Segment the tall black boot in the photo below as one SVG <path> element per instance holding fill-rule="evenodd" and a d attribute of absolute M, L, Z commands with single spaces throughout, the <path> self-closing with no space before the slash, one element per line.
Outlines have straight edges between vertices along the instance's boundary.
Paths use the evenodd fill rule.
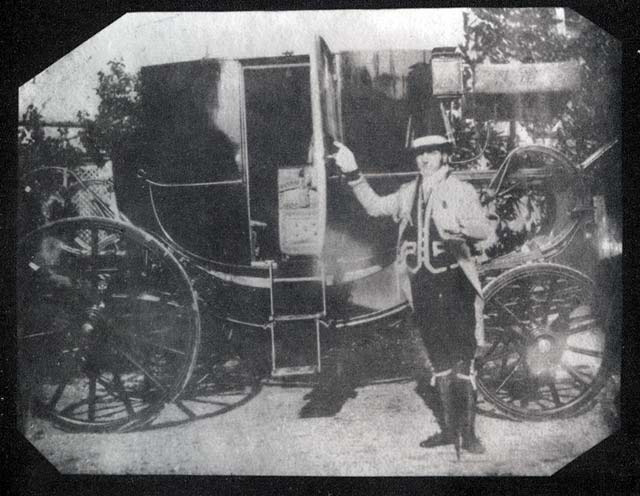
<path fill-rule="evenodd" d="M 474 454 L 484 454 L 486 450 L 480 439 L 475 435 L 475 419 L 476 413 L 475 409 L 476 395 L 470 378 L 458 376 L 458 386 L 461 398 L 461 430 L 462 442 L 461 446 L 464 450 Z"/>
<path fill-rule="evenodd" d="M 453 444 L 455 439 L 454 433 L 455 411 L 453 391 L 453 373 L 436 377 L 436 383 L 440 398 L 438 411 L 434 412 L 441 431 L 431 436 L 427 439 L 421 442 L 420 446 L 424 448 L 430 448 Z"/>

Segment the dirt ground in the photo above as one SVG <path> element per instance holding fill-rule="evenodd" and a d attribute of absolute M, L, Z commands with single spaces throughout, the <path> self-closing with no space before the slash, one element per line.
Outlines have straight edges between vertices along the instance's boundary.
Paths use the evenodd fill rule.
<path fill-rule="evenodd" d="M 496 415 L 477 415 L 477 430 L 487 449 L 484 455 L 473 455 L 463 452 L 459 462 L 451 446 L 428 450 L 419 447 L 419 442 L 438 430 L 435 418 L 415 390 L 415 381 L 408 376 L 399 376 L 389 369 L 376 377 L 360 378 L 350 387 L 332 388 L 317 382 L 262 383 L 252 388 L 209 391 L 205 388 L 196 395 L 186 396 L 180 403 L 167 405 L 157 419 L 144 429 L 128 433 L 94 434 L 63 432 L 44 419 L 31 419 L 26 438 L 61 472 L 75 474 L 188 474 L 221 475 L 401 476 L 450 475 L 550 475 L 607 437 L 615 427 L 616 419 L 612 403 L 617 384 L 614 376 L 590 410 L 574 418 L 541 422 L 515 422 Z M 371 361 L 373 355 L 361 354 L 359 360 Z M 483 411 L 487 405 L 480 400 L 479 406 Z"/>

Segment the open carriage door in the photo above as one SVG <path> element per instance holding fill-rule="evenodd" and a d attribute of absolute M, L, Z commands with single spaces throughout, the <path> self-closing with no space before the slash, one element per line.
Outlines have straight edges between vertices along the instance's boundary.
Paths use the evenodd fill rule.
<path fill-rule="evenodd" d="M 342 139 L 342 131 L 339 116 L 339 96 L 336 58 L 330 51 L 322 38 L 316 37 L 313 51 L 310 58 L 310 89 L 313 136 L 310 145 L 310 165 L 306 167 L 303 174 L 292 171 L 281 170 L 279 180 L 279 208 L 280 248 L 283 254 L 321 256 L 324 247 L 327 218 L 327 206 L 326 155 L 330 153 L 333 139 Z M 284 177 L 288 172 L 291 177 Z"/>
<path fill-rule="evenodd" d="M 321 38 L 316 37 L 310 59 L 309 76 L 312 128 L 312 137 L 310 141 L 308 163 L 302 168 L 282 168 L 278 169 L 280 251 L 288 255 L 322 257 L 325 240 L 327 217 L 327 187 L 326 156 L 331 153 L 333 139 L 342 139 L 342 134 L 339 119 L 339 95 L 337 87 L 337 61 Z M 321 372 L 320 319 L 326 315 L 325 271 L 322 263 L 313 263 L 313 274 L 290 278 L 281 275 L 272 280 L 273 321 L 270 327 L 272 340 L 272 376 L 282 376 Z M 306 365 L 283 364 L 276 354 L 277 348 L 281 350 L 287 341 L 278 338 L 289 334 L 289 344 L 294 343 L 296 353 Z M 280 288 L 289 285 L 294 291 L 294 298 L 285 298 L 285 315 L 278 312 Z M 300 314 L 301 304 L 305 305 L 305 310 Z"/>
<path fill-rule="evenodd" d="M 312 98 L 319 95 L 319 111 L 318 120 L 314 112 L 314 126 L 318 124 L 320 128 L 318 133 L 314 127 L 314 138 L 321 137 L 320 145 L 314 142 L 315 146 L 323 145 L 325 155 L 333 148 L 333 140 L 343 141 L 343 135 L 341 113 L 341 90 L 340 67 L 340 54 L 331 53 L 324 39 L 318 36 L 315 39 L 315 48 L 312 60 L 312 72 L 314 68 L 314 60 L 317 74 L 316 91 L 314 89 L 314 83 L 313 74 L 311 79 L 312 89 Z"/>

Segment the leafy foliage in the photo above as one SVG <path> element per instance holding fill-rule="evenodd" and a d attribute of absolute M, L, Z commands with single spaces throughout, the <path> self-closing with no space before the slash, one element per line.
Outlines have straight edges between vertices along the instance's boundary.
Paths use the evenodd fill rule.
<path fill-rule="evenodd" d="M 100 98 L 97 115 L 93 118 L 85 111 L 78 111 L 77 115 L 78 137 L 85 150 L 73 145 L 67 128 L 61 126 L 58 130 L 58 136 L 46 136 L 42 113 L 34 105 L 29 105 L 22 118 L 23 126 L 19 128 L 18 136 L 20 173 L 46 166 L 73 167 L 81 164 L 84 156 L 88 154 L 92 161 L 100 166 L 109 158 L 117 160 L 127 156 L 135 149 L 140 128 L 139 79 L 137 75 L 128 73 L 123 61 L 109 61 L 107 71 L 99 71 L 96 92 Z"/>
<path fill-rule="evenodd" d="M 621 44 L 607 33 L 580 16 L 566 9 L 564 13 L 572 19 L 566 31 L 562 28 L 555 8 L 516 9 L 508 8 L 473 8 L 465 17 L 465 42 L 460 48 L 465 61 L 472 69 L 464 74 L 465 83 L 469 85 L 474 67 L 481 63 L 499 64 L 512 62 L 531 63 L 577 60 L 581 68 L 581 88 L 572 94 L 540 98 L 536 95 L 522 95 L 509 101 L 509 96 L 500 96 L 496 101 L 496 105 L 510 104 L 530 107 L 534 112 L 516 112 L 518 121 L 511 124 L 523 126 L 536 142 L 550 138 L 556 148 L 576 165 L 600 147 L 620 136 L 621 56 Z M 508 253 L 545 231 L 558 213 L 553 206 L 553 193 L 524 185 L 501 196 L 491 205 L 500 219 L 497 232 L 499 241 L 487 252 L 492 256 Z M 458 150 L 453 159 L 460 168 L 496 169 L 519 143 L 508 136 L 497 134 L 491 122 L 480 123 L 472 119 L 453 118 L 453 122 Z"/>
<path fill-rule="evenodd" d="M 582 160 L 598 148 L 620 134 L 621 86 L 621 45 L 616 39 L 584 18 L 566 9 L 572 20 L 570 31 L 574 33 L 567 34 L 560 30 L 555 8 L 529 8 L 523 9 L 501 8 L 473 8 L 465 21 L 465 43 L 460 48 L 466 61 L 472 68 L 479 63 L 505 63 L 513 61 L 524 63 L 578 60 L 582 69 L 582 82 L 581 89 L 568 97 L 563 105 L 550 105 L 536 114 L 527 116 L 529 122 L 521 122 L 533 138 L 553 137 L 557 139 L 559 149 L 576 162 Z M 498 158 L 503 157 L 502 144 L 490 143 L 488 155 Z M 465 140 L 464 133 L 461 133 L 461 142 Z"/>
<path fill-rule="evenodd" d="M 34 105 L 29 105 L 22 117 L 22 125 L 18 129 L 18 161 L 20 177 L 33 170 L 45 167 L 64 167 L 78 165 L 82 162 L 82 151 L 73 145 L 67 128 L 61 127 L 57 129 L 58 136 L 47 136 L 42 115 Z"/>
<path fill-rule="evenodd" d="M 80 134 L 81 142 L 97 163 L 102 164 L 107 156 L 116 162 L 127 156 L 135 149 L 138 136 L 141 129 L 140 120 L 139 75 L 127 72 L 125 64 L 121 61 L 108 61 L 108 72 L 98 71 L 98 86 L 96 90 L 100 100 L 96 117 L 92 120 L 87 113 L 81 111 L 77 113 L 80 126 L 84 129 Z"/>

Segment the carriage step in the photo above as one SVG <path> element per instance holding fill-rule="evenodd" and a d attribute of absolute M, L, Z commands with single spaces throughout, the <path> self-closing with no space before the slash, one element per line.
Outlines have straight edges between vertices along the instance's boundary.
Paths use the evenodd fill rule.
<path fill-rule="evenodd" d="M 285 266 L 280 268 L 278 274 L 274 273 L 273 266 L 270 270 L 270 300 L 271 320 L 276 321 L 291 321 L 312 320 L 326 315 L 326 294 L 324 265 L 318 261 L 312 274 L 293 270 Z"/>
<path fill-rule="evenodd" d="M 283 377 L 303 375 L 310 375 L 315 374 L 319 372 L 319 368 L 314 365 L 309 366 L 282 367 L 275 369 L 271 372 L 271 377 Z"/>
<path fill-rule="evenodd" d="M 271 375 L 275 377 L 282 377 L 292 375 L 303 375 L 321 372 L 320 325 L 319 318 L 302 320 L 273 320 L 270 325 L 271 349 Z"/>

